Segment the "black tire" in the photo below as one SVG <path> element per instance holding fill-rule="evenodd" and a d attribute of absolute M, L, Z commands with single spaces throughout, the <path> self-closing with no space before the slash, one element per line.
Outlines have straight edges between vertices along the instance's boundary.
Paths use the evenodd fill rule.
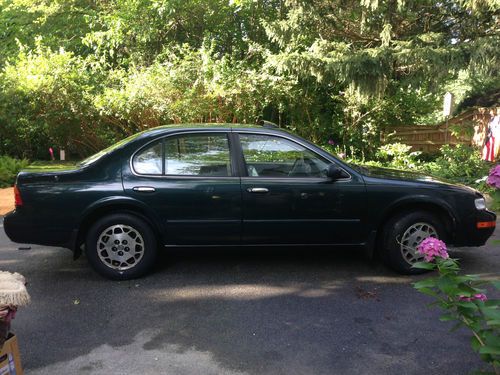
<path fill-rule="evenodd" d="M 118 213 L 106 216 L 98 220 L 89 230 L 86 237 L 86 254 L 90 264 L 98 273 L 107 278 L 115 280 L 125 280 L 137 278 L 147 273 L 153 266 L 158 253 L 157 240 L 151 228 L 145 221 L 134 215 L 123 213 Z M 111 241 L 111 237 L 116 239 L 111 243 L 106 241 Z"/>
<path fill-rule="evenodd" d="M 445 227 L 441 220 L 436 215 L 426 211 L 402 212 L 395 216 L 388 221 L 384 228 L 381 252 L 382 259 L 386 265 L 398 272 L 404 274 L 418 274 L 425 273 L 426 270 L 412 268 L 412 263 L 422 260 L 414 257 L 409 250 L 415 243 L 419 243 L 425 238 L 431 236 L 446 241 L 446 234 Z M 436 234 L 424 236 L 423 232 L 433 232 Z M 410 239 L 407 237 L 403 238 L 406 232 Z M 414 234 L 410 235 L 413 230 L 415 230 Z M 421 228 L 420 224 L 424 224 Z"/>

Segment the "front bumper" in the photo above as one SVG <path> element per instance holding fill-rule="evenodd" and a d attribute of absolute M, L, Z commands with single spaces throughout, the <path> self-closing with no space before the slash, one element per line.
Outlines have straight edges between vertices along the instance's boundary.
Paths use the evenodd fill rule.
<path fill-rule="evenodd" d="M 456 228 L 453 245 L 457 247 L 465 246 L 480 246 L 484 245 L 494 232 L 495 228 L 496 217 L 496 213 L 486 210 L 477 211 L 475 216 L 470 218 L 461 225 Z M 485 227 L 478 228 L 478 223 L 489 223 L 492 224 Z"/>

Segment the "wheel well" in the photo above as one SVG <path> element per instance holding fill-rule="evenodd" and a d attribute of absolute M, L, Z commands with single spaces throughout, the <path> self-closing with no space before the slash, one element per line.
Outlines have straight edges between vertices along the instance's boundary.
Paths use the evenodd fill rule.
<path fill-rule="evenodd" d="M 78 229 L 78 232 L 74 250 L 76 259 L 81 253 L 81 248 L 85 241 L 86 234 L 92 225 L 99 219 L 109 214 L 124 213 L 136 216 L 140 218 L 149 224 L 155 235 L 160 240 L 160 232 L 156 225 L 150 220 L 144 211 L 137 207 L 129 205 L 111 205 L 98 208 L 87 215 L 82 221 Z"/>
<path fill-rule="evenodd" d="M 395 207 L 386 212 L 380 221 L 377 228 L 376 247 L 375 251 L 378 252 L 381 250 L 383 238 L 383 233 L 384 227 L 388 220 L 395 216 L 416 211 L 425 211 L 437 216 L 444 226 L 446 233 L 445 232 L 446 237 L 444 241 L 450 240 L 455 226 L 455 219 L 450 212 L 443 207 L 436 204 L 425 202 L 415 202 Z"/>

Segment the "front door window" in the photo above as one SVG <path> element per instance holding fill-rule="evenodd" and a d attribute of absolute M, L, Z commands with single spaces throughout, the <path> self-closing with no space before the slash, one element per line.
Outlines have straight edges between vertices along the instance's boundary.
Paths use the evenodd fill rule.
<path fill-rule="evenodd" d="M 249 177 L 274 177 L 311 178 L 326 177 L 326 173 L 330 162 L 315 154 L 301 145 L 283 138 L 273 136 L 257 134 L 240 134 L 240 140 L 246 165 L 247 173 Z"/>

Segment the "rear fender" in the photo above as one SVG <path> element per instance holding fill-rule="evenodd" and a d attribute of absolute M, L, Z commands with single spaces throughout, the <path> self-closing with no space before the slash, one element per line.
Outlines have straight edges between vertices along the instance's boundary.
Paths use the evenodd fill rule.
<path fill-rule="evenodd" d="M 157 214 L 149 207 L 142 202 L 131 197 L 119 196 L 106 197 L 95 202 L 86 209 L 82 215 L 82 219 L 79 223 L 77 231 L 73 237 L 74 241 L 72 247 L 75 259 L 81 255 L 83 242 L 84 242 L 86 232 L 97 219 L 111 213 L 126 212 L 140 217 L 150 224 L 158 239 L 163 242 L 164 226 Z"/>

